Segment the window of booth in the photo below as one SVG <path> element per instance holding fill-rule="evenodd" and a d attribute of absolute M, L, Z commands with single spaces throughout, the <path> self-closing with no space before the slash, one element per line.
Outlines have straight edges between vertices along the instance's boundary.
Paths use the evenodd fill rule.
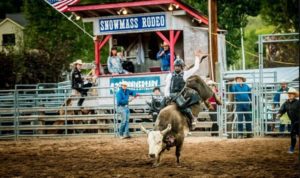
<path fill-rule="evenodd" d="M 159 51 L 163 42 L 159 36 L 154 32 L 149 32 L 145 33 L 124 34 L 116 35 L 112 35 L 112 45 L 117 47 L 118 51 L 118 56 L 121 56 L 123 62 L 122 64 L 123 68 L 131 73 L 140 73 L 157 72 L 161 72 L 161 61 L 157 58 L 157 54 Z M 175 55 L 179 53 L 179 54 L 183 54 L 183 47 L 182 38 L 179 38 L 179 43 L 176 44 L 178 50 L 175 51 Z M 104 74 L 109 74 L 107 67 L 107 58 L 105 64 L 102 64 Z M 167 38 L 168 36 L 168 32 L 163 32 Z"/>

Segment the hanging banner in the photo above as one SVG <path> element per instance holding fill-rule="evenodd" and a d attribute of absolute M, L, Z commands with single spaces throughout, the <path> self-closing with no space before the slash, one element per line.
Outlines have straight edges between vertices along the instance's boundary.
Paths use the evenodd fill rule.
<path fill-rule="evenodd" d="M 110 81 L 110 85 L 111 91 L 110 89 L 110 94 L 113 94 L 113 88 L 117 88 L 120 87 L 120 83 L 125 80 L 128 84 L 128 88 L 132 90 L 134 90 L 139 93 L 152 93 L 153 88 L 159 86 L 160 86 L 160 77 L 158 76 L 151 76 L 149 77 L 139 77 L 121 78 L 111 78 Z"/>
<path fill-rule="evenodd" d="M 167 14 L 165 13 L 156 13 L 154 14 L 143 14 L 127 16 L 115 16 L 99 18 L 95 21 L 94 26 L 95 24 L 94 33 L 96 35 L 115 34 L 122 33 L 126 33 L 141 32 L 148 31 L 167 30 L 168 25 Z"/>

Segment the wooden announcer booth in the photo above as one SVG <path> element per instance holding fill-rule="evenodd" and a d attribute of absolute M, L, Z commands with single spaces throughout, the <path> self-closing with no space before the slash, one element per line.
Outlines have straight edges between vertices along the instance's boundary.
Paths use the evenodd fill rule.
<path fill-rule="evenodd" d="M 96 73 L 98 76 L 97 82 L 99 87 L 109 87 L 98 90 L 98 96 L 103 97 L 110 97 L 114 94 L 113 88 L 119 85 L 120 82 L 124 80 L 129 82 L 129 87 L 135 90 L 141 94 L 150 94 L 153 87 L 160 86 L 163 92 L 165 77 L 171 71 L 160 71 L 160 61 L 155 59 L 160 47 L 163 42 L 169 44 L 172 59 L 176 56 L 180 56 L 188 66 L 194 63 L 194 51 L 199 48 L 204 52 L 208 52 L 209 44 L 208 18 L 198 11 L 179 0 L 139 0 L 137 1 L 130 1 L 114 3 L 96 4 L 69 6 L 67 11 L 71 12 L 82 18 L 84 23 L 93 23 L 93 28 L 95 55 Z M 123 47 L 125 59 L 134 63 L 135 73 L 114 76 L 107 73 L 104 70 L 105 64 L 100 64 L 100 58 L 103 47 L 108 42 L 110 47 L 115 46 Z M 204 78 L 210 75 L 211 65 L 210 60 L 206 60 L 200 64 L 200 69 L 197 74 Z M 102 99 L 99 105 L 104 104 L 113 103 L 113 99 Z M 133 102 L 144 104 L 144 99 L 138 99 Z M 170 70 L 173 71 L 173 60 L 170 60 Z M 224 34 L 217 34 L 222 36 Z"/>

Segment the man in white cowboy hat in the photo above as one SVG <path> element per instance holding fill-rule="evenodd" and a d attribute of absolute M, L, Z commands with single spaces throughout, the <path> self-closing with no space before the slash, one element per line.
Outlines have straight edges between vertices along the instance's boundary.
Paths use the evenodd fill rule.
<path fill-rule="evenodd" d="M 170 69 L 170 59 L 171 55 L 170 53 L 169 44 L 165 42 L 163 42 L 162 46 L 161 44 L 161 48 L 160 50 L 157 54 L 157 59 L 160 60 L 161 60 L 161 71 L 169 71 Z M 175 56 L 174 54 L 174 59 L 172 60 L 175 60 Z"/>
<path fill-rule="evenodd" d="M 296 141 L 297 134 L 299 138 L 299 132 L 300 114 L 300 101 L 297 99 L 295 98 L 299 96 L 299 92 L 294 88 L 290 88 L 288 91 L 288 100 L 283 104 L 278 112 L 277 117 L 277 118 L 281 117 L 284 113 L 287 113 L 288 116 L 291 120 L 291 129 L 290 133 L 291 139 L 291 145 L 288 151 L 288 153 L 294 153 L 295 148 L 297 140 Z"/>
<path fill-rule="evenodd" d="M 121 122 L 119 128 L 119 134 L 120 138 L 129 138 L 131 137 L 129 133 L 129 123 L 130 111 L 128 106 L 131 101 L 139 95 L 134 91 L 127 88 L 128 87 L 128 83 L 125 81 L 123 81 L 119 84 L 121 85 L 119 90 L 116 94 L 117 104 L 117 111 L 118 113 L 121 117 Z M 134 98 L 129 99 L 130 96 L 134 96 Z"/>
<path fill-rule="evenodd" d="M 235 101 L 240 103 L 237 103 L 236 106 L 236 111 L 240 113 L 236 114 L 238 115 L 238 138 L 243 138 L 243 117 L 245 117 L 246 125 L 247 136 L 248 138 L 252 137 L 252 134 L 248 132 L 252 132 L 252 128 L 251 124 L 252 120 L 252 115 L 248 113 L 243 113 L 246 112 L 250 112 L 251 110 L 251 89 L 247 84 L 243 83 L 246 82 L 246 78 L 244 76 L 240 75 L 239 75 L 235 77 L 235 80 L 236 84 L 233 84 L 230 88 L 230 92 L 235 92 L 233 93 L 235 96 Z"/>
<path fill-rule="evenodd" d="M 74 70 L 72 72 L 72 88 L 76 90 L 81 94 L 81 98 L 79 100 L 77 104 L 77 106 L 82 106 L 83 103 L 85 99 L 84 97 L 87 96 L 87 93 L 89 89 L 92 85 L 92 83 L 87 82 L 89 83 L 84 84 L 84 80 L 81 75 L 82 61 L 83 60 L 76 60 L 74 63 Z"/>
<path fill-rule="evenodd" d="M 274 96 L 273 101 L 272 109 L 276 109 L 274 108 L 281 106 L 279 105 L 283 103 L 281 101 L 286 99 L 287 98 L 287 94 L 288 90 L 289 90 L 288 85 L 286 80 L 281 80 L 280 83 L 280 88 L 279 88 Z M 279 129 L 280 132 L 284 132 L 285 130 L 286 124 L 283 124 L 282 122 L 282 118 L 281 121 Z M 291 125 L 289 123 L 288 125 L 288 131 L 290 131 L 290 129 Z"/>

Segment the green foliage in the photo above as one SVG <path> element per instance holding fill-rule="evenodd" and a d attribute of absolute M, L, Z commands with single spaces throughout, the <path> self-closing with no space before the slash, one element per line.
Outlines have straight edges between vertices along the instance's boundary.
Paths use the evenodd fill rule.
<path fill-rule="evenodd" d="M 17 83 L 19 79 L 21 70 L 20 69 L 20 68 L 22 64 L 18 61 L 22 61 L 22 59 L 21 55 L 15 53 L 11 53 L 11 55 L 8 55 L 2 52 L 0 52 L 0 59 L 1 67 L 0 74 L 1 80 L 0 85 L 0 89 L 10 89 L 14 87 L 15 83 Z M 19 69 L 18 71 L 16 70 Z"/>
<path fill-rule="evenodd" d="M 252 54 L 245 53 L 246 63 L 246 68 L 257 68 L 258 66 L 258 57 L 253 56 L 255 55 L 258 56 L 258 45 L 257 43 L 258 39 L 258 35 L 265 34 L 269 34 L 273 32 L 275 28 L 274 26 L 265 24 L 265 23 L 260 16 L 255 17 L 249 16 L 248 19 L 248 23 L 246 27 L 244 29 L 244 47 L 247 52 L 251 53 Z M 240 49 L 239 54 L 241 54 L 242 53 Z"/>
<path fill-rule="evenodd" d="M 240 41 L 241 35 L 240 28 L 246 26 L 248 21 L 247 20 L 248 15 L 255 16 L 259 13 L 260 7 L 260 0 L 237 0 L 233 1 L 227 0 L 217 0 L 217 8 L 218 26 L 222 29 L 227 30 L 226 39 L 228 41 L 236 46 L 241 46 Z M 208 1 L 206 0 L 192 1 L 194 0 L 184 0 L 193 7 L 202 12 L 208 16 Z M 235 48 L 229 45 L 226 48 L 228 65 L 232 64 L 239 60 L 240 57 L 238 53 L 239 49 Z"/>
<path fill-rule="evenodd" d="M 284 32 L 299 32 L 299 22 L 300 24 L 299 17 L 299 13 L 298 15 L 299 9 L 299 0 L 263 0 L 262 3 L 261 13 L 263 20 L 267 22 L 268 24 L 276 26 L 275 32 L 277 33 Z"/>
<path fill-rule="evenodd" d="M 4 0 L 0 1 L 0 19 L 4 19 L 5 18 L 5 14 L 10 13 L 16 13 L 21 11 L 22 0 Z"/>
<path fill-rule="evenodd" d="M 38 65 L 34 66 L 36 70 L 31 72 L 31 76 L 39 76 L 40 82 L 56 82 L 60 81 L 61 72 L 68 69 L 71 62 L 79 58 L 84 60 L 82 61 L 93 61 L 94 52 L 93 49 L 93 40 L 76 27 L 67 19 L 43 1 L 26 0 L 24 6 L 24 10 L 26 17 L 29 22 L 28 26 L 26 26 L 25 35 L 25 47 L 27 50 L 32 49 L 36 49 L 43 59 L 40 61 L 36 61 Z M 91 32 L 91 27 L 90 25 L 85 28 Z M 52 74 L 52 77 L 47 76 Z"/>

